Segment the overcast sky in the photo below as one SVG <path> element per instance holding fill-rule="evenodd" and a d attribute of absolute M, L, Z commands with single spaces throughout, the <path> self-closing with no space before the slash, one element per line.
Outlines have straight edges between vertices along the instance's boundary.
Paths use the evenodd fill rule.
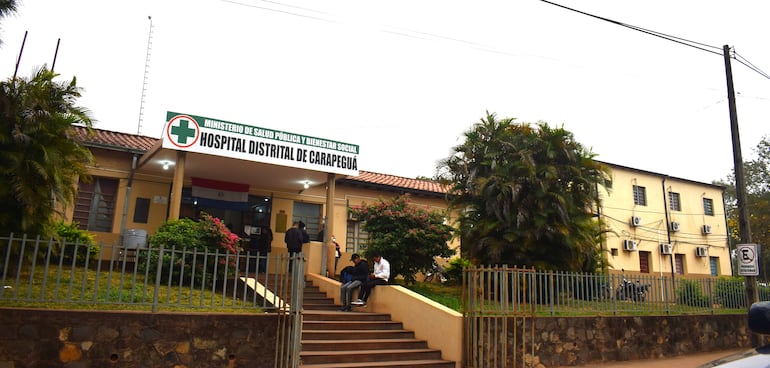
<path fill-rule="evenodd" d="M 536 0 L 496 1 L 428 1 L 180 0 L 115 2 L 90 0 L 48 1 L 21 0 L 19 13 L 1 22 L 0 77 L 12 77 L 25 31 L 29 32 L 18 72 L 23 77 L 44 63 L 51 67 L 57 42 L 61 38 L 55 69 L 63 79 L 76 76 L 85 93 L 78 104 L 91 109 L 97 128 L 134 133 L 150 136 L 160 138 L 167 110 L 358 144 L 361 151 L 358 169 L 409 177 L 434 175 L 437 160 L 447 157 L 461 135 L 489 111 L 524 122 L 545 121 L 568 130 L 603 161 L 702 182 L 725 178 L 733 168 L 733 160 L 722 45 L 734 46 L 737 53 L 763 71 L 770 73 L 770 49 L 768 45 L 770 4 L 763 0 L 714 1 L 671 0 L 563 0 L 555 2 L 603 17 L 704 44 L 706 52 L 583 15 Z M 750 160 L 760 139 L 770 134 L 770 80 L 732 60 L 743 157 Z M 142 119 L 140 113 L 150 20 L 152 16 L 152 39 Z"/>

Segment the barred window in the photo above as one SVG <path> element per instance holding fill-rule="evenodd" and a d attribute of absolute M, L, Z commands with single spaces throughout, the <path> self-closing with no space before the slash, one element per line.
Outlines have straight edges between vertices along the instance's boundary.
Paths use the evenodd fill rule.
<path fill-rule="evenodd" d="M 359 221 L 351 221 L 353 220 L 347 222 L 347 229 L 345 251 L 349 253 L 364 253 L 368 247 L 369 241 L 369 235 L 363 228 L 365 222 Z"/>
<path fill-rule="evenodd" d="M 633 188 L 634 204 L 637 205 L 645 206 L 647 205 L 646 196 L 646 188 L 642 186 L 634 185 Z"/>
<path fill-rule="evenodd" d="M 681 211 L 681 201 L 680 194 L 675 192 L 669 192 L 669 209 L 673 211 Z"/>
<path fill-rule="evenodd" d="M 703 204 L 704 214 L 710 216 L 714 216 L 714 212 L 713 201 L 711 198 L 703 198 Z"/>
<path fill-rule="evenodd" d="M 99 177 L 94 177 L 91 183 L 79 182 L 78 187 L 73 216 L 73 221 L 79 223 L 79 228 L 83 230 L 106 232 L 111 232 L 112 228 L 115 209 L 115 203 L 119 180 Z"/>

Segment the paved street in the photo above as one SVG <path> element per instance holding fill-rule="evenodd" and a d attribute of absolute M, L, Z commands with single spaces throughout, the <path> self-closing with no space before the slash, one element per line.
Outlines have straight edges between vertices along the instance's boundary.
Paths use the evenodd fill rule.
<path fill-rule="evenodd" d="M 615 362 L 596 364 L 585 365 L 580 367 L 611 368 L 627 368 L 631 367 L 636 368 L 693 368 L 730 354 L 746 350 L 742 348 L 715 352 L 701 353 L 671 358 Z"/>

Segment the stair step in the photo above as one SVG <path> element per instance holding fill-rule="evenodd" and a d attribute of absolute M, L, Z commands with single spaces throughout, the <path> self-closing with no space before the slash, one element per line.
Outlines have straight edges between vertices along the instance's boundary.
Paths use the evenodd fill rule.
<path fill-rule="evenodd" d="M 391 319 L 390 314 L 367 312 L 358 312 L 354 313 L 350 312 L 340 312 L 335 310 L 334 313 L 317 311 L 309 311 L 303 312 L 303 320 L 306 321 L 381 321 L 390 321 Z"/>
<path fill-rule="evenodd" d="M 441 351 L 434 349 L 425 348 L 421 349 L 385 349 L 363 350 L 316 351 L 302 351 L 300 354 L 300 360 L 304 363 L 308 364 L 329 363 L 345 363 L 368 362 L 394 361 L 405 360 L 414 360 L 441 359 Z"/>
<path fill-rule="evenodd" d="M 456 363 L 443 360 L 415 360 L 372 362 L 339 363 L 306 364 L 300 364 L 301 367 L 308 368 L 380 368 L 403 367 L 430 368 L 454 368 Z"/>
<path fill-rule="evenodd" d="M 380 339 L 410 339 L 415 337 L 413 331 L 407 330 L 374 330 L 370 331 L 366 330 L 349 331 L 333 330 L 313 330 L 311 331 L 303 331 L 301 339 L 304 340 L 339 340 Z"/>
<path fill-rule="evenodd" d="M 403 324 L 399 322 L 387 321 L 304 321 L 303 326 L 303 330 L 398 330 L 403 329 Z"/>
<path fill-rule="evenodd" d="M 428 347 L 426 341 L 415 339 L 376 339 L 362 340 L 357 340 L 344 341 L 330 340 L 305 340 L 301 341 L 303 351 L 314 351 L 318 350 L 323 351 L 346 350 L 371 350 L 376 348 L 393 349 L 423 349 Z"/>

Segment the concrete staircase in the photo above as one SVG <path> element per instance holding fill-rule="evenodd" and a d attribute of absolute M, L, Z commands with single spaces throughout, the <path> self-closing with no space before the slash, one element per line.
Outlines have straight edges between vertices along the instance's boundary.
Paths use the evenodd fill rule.
<path fill-rule="evenodd" d="M 416 339 L 413 332 L 403 329 L 402 323 L 392 321 L 389 314 L 365 312 L 365 308 L 358 308 L 351 312 L 338 312 L 339 305 L 334 305 L 334 301 L 308 282 L 305 288 L 303 311 L 303 331 L 301 340 L 302 348 L 300 355 L 302 368 L 338 368 L 359 367 L 364 368 L 391 367 L 440 368 L 455 368 L 455 362 L 441 360 L 441 350 L 428 348 L 426 341 Z"/>

